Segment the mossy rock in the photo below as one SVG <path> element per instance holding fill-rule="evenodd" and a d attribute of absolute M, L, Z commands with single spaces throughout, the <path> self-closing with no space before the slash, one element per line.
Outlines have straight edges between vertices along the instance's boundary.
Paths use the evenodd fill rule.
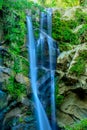
<path fill-rule="evenodd" d="M 53 12 L 53 27 L 52 34 L 53 38 L 59 42 L 59 45 L 61 52 L 64 51 L 71 50 L 71 47 L 72 49 L 74 45 L 83 44 L 81 43 L 87 42 L 87 35 L 86 37 L 87 31 L 87 13 L 84 11 L 85 9 L 86 8 L 78 7 L 76 8 L 75 9 L 74 14 L 72 19 L 63 18 L 63 16 L 64 14 L 62 14 L 58 11 L 57 10 L 54 14 Z M 68 9 L 66 9 L 65 12 L 66 13 L 67 10 L 68 12 Z M 77 33 L 76 31 L 77 29 Z"/>
<path fill-rule="evenodd" d="M 75 63 L 73 65 L 70 69 L 70 73 L 73 73 L 77 75 L 78 76 L 83 75 L 85 73 L 87 62 L 87 50 L 85 50 L 81 52 L 80 50 L 79 55 L 75 60 Z"/>

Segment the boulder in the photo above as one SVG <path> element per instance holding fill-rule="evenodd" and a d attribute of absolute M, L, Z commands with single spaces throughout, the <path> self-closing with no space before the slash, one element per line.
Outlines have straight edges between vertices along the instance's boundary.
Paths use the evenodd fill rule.
<path fill-rule="evenodd" d="M 27 91 L 27 95 L 29 95 L 31 92 L 30 82 L 29 78 L 20 73 L 19 73 L 17 74 L 16 74 L 15 78 L 18 83 L 25 85 L 25 87 Z"/>
<path fill-rule="evenodd" d="M 20 73 L 18 73 L 15 78 L 17 82 L 21 83 L 19 84 L 24 84 L 29 87 L 30 85 L 29 78 Z"/>

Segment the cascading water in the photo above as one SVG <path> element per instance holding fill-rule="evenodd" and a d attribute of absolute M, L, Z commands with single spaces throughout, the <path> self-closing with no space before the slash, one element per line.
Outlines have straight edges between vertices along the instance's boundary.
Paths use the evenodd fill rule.
<path fill-rule="evenodd" d="M 54 80 L 56 64 L 57 53 L 57 49 L 55 45 L 56 44 L 54 40 L 51 38 L 52 32 L 52 11 L 51 9 L 47 9 L 46 11 L 47 13 L 42 12 L 41 14 L 40 27 L 40 35 L 38 40 L 37 41 L 37 42 L 35 41 L 33 32 L 32 21 L 30 16 L 27 16 L 27 20 L 28 36 L 28 49 L 30 65 L 30 66 L 31 84 L 34 98 L 36 114 L 37 118 L 38 130 L 56 130 L 55 121 L 56 123 L 55 108 L 55 98 L 54 91 L 55 93 Z M 51 111 L 51 125 L 50 125 L 48 117 L 46 113 L 46 110 L 49 104 Z"/>
<path fill-rule="evenodd" d="M 49 8 L 47 10 L 47 27 L 48 35 L 51 36 L 52 36 L 52 10 L 53 9 Z"/>
<path fill-rule="evenodd" d="M 56 122 L 55 109 L 55 87 L 54 83 L 55 69 L 56 69 L 53 63 L 56 59 L 55 59 L 54 55 L 55 57 L 55 53 L 56 51 L 54 47 L 54 43 L 52 38 L 50 37 L 48 37 L 53 35 L 52 34 L 52 9 L 48 8 L 47 11 L 47 21 L 48 25 L 47 23 L 48 27 L 47 25 L 48 29 L 48 35 L 50 35 L 46 38 L 48 39 L 49 53 L 50 68 L 51 78 L 51 119 L 52 129 L 55 130 L 56 130 L 56 127 L 54 122 Z"/>
<path fill-rule="evenodd" d="M 52 129 L 55 130 L 56 130 L 55 121 L 56 123 L 55 109 L 55 92 L 54 79 L 55 72 L 53 64 L 54 60 L 53 57 L 54 59 L 53 54 L 54 52 L 55 54 L 54 46 L 53 48 L 53 43 L 52 39 L 48 37 L 49 53 L 50 67 L 51 83 L 51 119 Z"/>
<path fill-rule="evenodd" d="M 41 103 L 40 102 L 39 97 L 38 99 L 37 85 L 36 86 L 37 82 L 37 75 L 36 66 L 37 68 L 36 63 L 36 59 L 35 46 L 35 42 L 34 38 L 32 24 L 31 19 L 28 15 L 27 17 L 27 21 L 28 33 L 28 48 L 30 59 L 30 67 L 31 81 L 32 89 L 34 97 L 35 104 L 36 110 L 38 121 L 39 127 L 38 125 L 39 129 L 40 130 L 51 130 L 51 129 L 48 119 Z"/>

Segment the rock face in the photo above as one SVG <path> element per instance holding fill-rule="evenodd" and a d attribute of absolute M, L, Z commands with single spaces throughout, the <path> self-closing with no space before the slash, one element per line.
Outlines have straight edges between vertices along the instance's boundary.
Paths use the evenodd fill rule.
<path fill-rule="evenodd" d="M 57 96 L 56 94 L 57 99 L 56 103 L 58 103 L 59 101 L 57 112 L 57 119 L 59 126 L 63 128 L 63 127 L 72 125 L 78 121 L 85 120 L 87 117 L 87 72 L 87 27 L 87 13 L 86 8 L 78 6 L 79 7 L 74 7 L 62 10 L 54 11 L 53 18 L 53 36 L 59 43 L 60 50 L 60 54 L 57 60 L 57 64 L 56 75 L 58 78 L 57 84 L 56 85 L 58 89 Z M 63 96 L 63 98 L 60 102 L 60 100 Z"/>
<path fill-rule="evenodd" d="M 59 76 L 59 95 L 63 95 L 64 97 L 64 98 L 61 105 L 59 106 L 59 110 L 57 114 L 58 114 L 58 122 L 59 126 L 63 127 L 67 125 L 72 125 L 74 122 L 87 118 L 87 59 L 87 43 L 85 43 L 81 45 L 76 45 L 76 47 L 72 50 L 64 52 L 61 53 L 57 61 L 58 65 L 57 66 L 57 70 L 56 72 Z"/>

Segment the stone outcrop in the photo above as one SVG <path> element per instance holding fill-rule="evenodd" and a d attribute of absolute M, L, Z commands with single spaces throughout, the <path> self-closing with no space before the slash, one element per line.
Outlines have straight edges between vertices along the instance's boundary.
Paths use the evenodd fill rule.
<path fill-rule="evenodd" d="M 79 121 L 83 119 L 87 118 L 87 59 L 87 43 L 85 43 L 81 45 L 78 45 L 72 50 L 64 52 L 62 52 L 58 58 L 57 63 L 57 68 L 56 72 L 59 76 L 59 95 L 63 95 L 64 97 L 64 98 L 60 106 L 57 114 L 58 118 L 58 122 L 59 126 L 63 127 L 67 125 L 71 125 L 75 123 L 77 121 Z M 81 65 L 78 61 L 78 59 L 82 60 Z M 82 64 L 84 64 L 83 68 L 82 65 Z M 79 66 L 79 70 L 78 68 L 77 66 Z M 73 68 L 75 69 L 72 69 Z"/>

